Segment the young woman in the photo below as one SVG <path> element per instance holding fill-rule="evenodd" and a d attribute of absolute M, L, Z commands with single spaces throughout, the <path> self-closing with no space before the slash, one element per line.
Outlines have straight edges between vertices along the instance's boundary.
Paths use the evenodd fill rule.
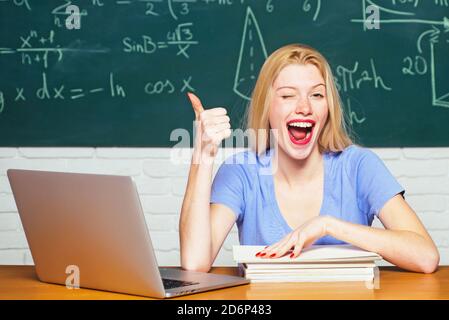
<path fill-rule="evenodd" d="M 264 139 L 257 136 L 255 146 L 252 150 L 234 155 L 221 165 L 212 183 L 213 161 L 221 141 L 231 135 L 230 120 L 223 107 L 204 110 L 199 98 L 189 93 L 196 118 L 196 140 L 180 221 L 181 264 L 184 269 L 208 272 L 232 226 L 237 223 L 241 245 L 267 245 L 257 256 L 263 259 L 274 259 L 288 253 L 292 258 L 298 256 L 302 249 L 314 244 L 330 244 L 349 243 L 366 250 L 378 253 L 386 260 L 402 268 L 416 272 L 431 273 L 438 267 L 439 255 L 437 248 L 416 214 L 404 199 L 404 190 L 373 151 L 353 144 L 348 135 L 338 94 L 329 65 L 324 57 L 312 47 L 294 44 L 277 49 L 265 62 L 258 77 L 247 116 L 249 129 L 277 132 L 273 137 L 267 134 Z M 375 216 L 381 221 L 385 229 L 370 227 Z"/>

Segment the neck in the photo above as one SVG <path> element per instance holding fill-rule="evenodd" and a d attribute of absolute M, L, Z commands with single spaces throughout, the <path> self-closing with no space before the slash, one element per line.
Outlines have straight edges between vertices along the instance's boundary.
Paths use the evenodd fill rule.
<path fill-rule="evenodd" d="M 314 148 L 307 158 L 300 160 L 292 158 L 278 147 L 278 156 L 274 157 L 273 162 L 278 161 L 275 164 L 277 169 L 273 177 L 278 181 L 288 184 L 292 188 L 298 187 L 313 182 L 322 177 L 323 171 L 323 155 L 319 152 L 318 148 Z"/>

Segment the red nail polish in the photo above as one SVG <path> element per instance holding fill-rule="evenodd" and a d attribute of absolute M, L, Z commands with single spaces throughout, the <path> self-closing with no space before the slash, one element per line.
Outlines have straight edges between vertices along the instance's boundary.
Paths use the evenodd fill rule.
<path fill-rule="evenodd" d="M 272 258 L 276 256 L 276 253 L 274 253 L 270 255 L 270 258 Z"/>
<path fill-rule="evenodd" d="M 262 253 L 261 255 L 260 253 L 260 257 L 262 257 L 266 255 L 266 253 Z"/>
<path fill-rule="evenodd" d="M 293 258 L 294 257 L 294 253 L 291 253 L 290 256 L 290 258 Z"/>
<path fill-rule="evenodd" d="M 257 257 L 259 257 L 260 253 L 261 252 L 259 252 L 254 255 Z"/>

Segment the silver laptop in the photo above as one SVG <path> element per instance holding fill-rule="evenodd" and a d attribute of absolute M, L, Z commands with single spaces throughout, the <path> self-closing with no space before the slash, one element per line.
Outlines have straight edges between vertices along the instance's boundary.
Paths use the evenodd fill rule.
<path fill-rule="evenodd" d="M 70 276 L 76 276 L 72 280 L 78 279 L 81 287 L 159 298 L 166 298 L 244 284 L 250 282 L 242 277 L 185 271 L 179 268 L 159 268 L 155 255 L 135 184 L 130 177 L 122 176 L 53 172 L 9 169 L 7 173 L 35 265 L 37 275 L 40 281 L 65 285 Z"/>

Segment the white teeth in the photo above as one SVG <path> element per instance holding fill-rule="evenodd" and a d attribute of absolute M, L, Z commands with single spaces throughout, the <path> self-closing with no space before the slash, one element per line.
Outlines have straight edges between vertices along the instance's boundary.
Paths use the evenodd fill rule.
<path fill-rule="evenodd" d="M 308 128 L 312 127 L 312 124 L 307 122 L 292 122 L 294 123 L 290 123 L 289 126 L 300 127 L 304 128 Z"/>

